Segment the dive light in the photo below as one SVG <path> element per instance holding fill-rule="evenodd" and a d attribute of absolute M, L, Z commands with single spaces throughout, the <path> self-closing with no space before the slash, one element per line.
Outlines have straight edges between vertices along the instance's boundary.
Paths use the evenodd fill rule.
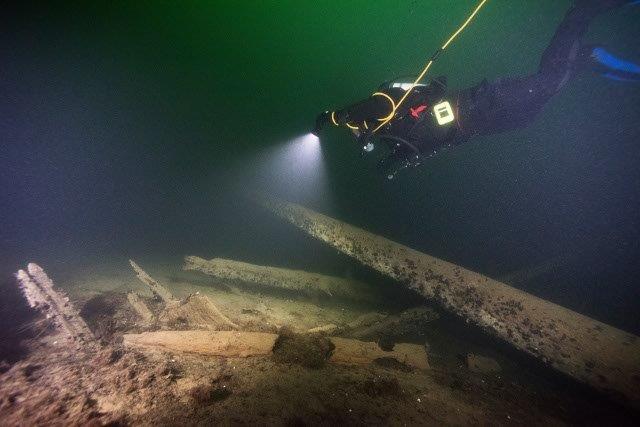
<path fill-rule="evenodd" d="M 315 126 L 312 132 L 311 133 L 318 138 L 322 129 L 329 121 L 330 117 L 330 113 L 329 111 L 325 111 L 318 115 L 315 122 Z"/>

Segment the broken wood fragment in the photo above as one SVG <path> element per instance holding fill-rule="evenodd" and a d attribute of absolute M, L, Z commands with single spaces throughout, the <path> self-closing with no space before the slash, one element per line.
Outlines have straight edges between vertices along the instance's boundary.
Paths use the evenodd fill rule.
<path fill-rule="evenodd" d="M 162 326 L 181 329 L 206 329 L 210 330 L 229 329 L 238 329 L 239 326 L 222 313 L 209 298 L 198 293 L 190 295 L 183 300 L 179 300 L 172 295 L 169 291 L 137 265 L 134 261 L 130 260 L 130 263 L 140 280 L 149 286 L 153 293 L 164 302 L 164 306 L 157 315 L 159 321 Z M 136 309 L 145 310 L 141 306 L 147 307 L 142 301 L 138 301 Z"/>
<path fill-rule="evenodd" d="M 558 370 L 603 392 L 640 408 L 640 341 L 639 337 L 573 311 L 454 264 L 431 256 L 303 207 L 276 199 L 257 196 L 256 200 L 272 212 L 310 235 L 407 286 L 427 298 L 435 300 L 448 310 L 491 333 Z"/>
<path fill-rule="evenodd" d="M 432 308 L 423 306 L 408 309 L 396 315 L 390 315 L 373 322 L 350 328 L 345 333 L 350 337 L 362 340 L 376 340 L 382 336 L 391 337 L 412 336 L 416 336 L 426 329 L 429 323 L 439 318 L 439 314 Z"/>
<path fill-rule="evenodd" d="M 465 357 L 466 364 L 469 370 L 476 373 L 486 374 L 490 374 L 498 372 L 501 370 L 499 363 L 493 359 L 488 357 L 472 354 L 467 354 L 466 359 Z"/>
<path fill-rule="evenodd" d="M 389 316 L 386 314 L 375 312 L 370 312 L 361 315 L 346 325 L 348 329 L 353 329 L 367 327 L 380 322 Z"/>
<path fill-rule="evenodd" d="M 123 343 L 128 346 L 156 348 L 193 354 L 230 357 L 243 357 L 269 355 L 274 345 L 277 335 L 273 334 L 258 332 L 216 331 L 158 331 L 154 332 L 146 332 L 139 334 L 125 334 Z"/>
<path fill-rule="evenodd" d="M 400 343 L 395 345 L 391 351 L 386 351 L 379 347 L 379 345 L 373 342 L 366 342 L 353 339 L 336 337 L 329 337 L 335 346 L 335 348 L 329 360 L 330 363 L 350 365 L 364 365 L 372 363 L 379 359 L 392 358 L 405 365 L 419 369 L 429 369 L 429 366 L 425 347 L 417 344 Z"/>
<path fill-rule="evenodd" d="M 328 324 L 316 327 L 307 330 L 306 333 L 310 333 L 311 334 L 316 333 L 331 334 L 337 331 L 339 328 L 337 325 L 333 324 Z"/>
<path fill-rule="evenodd" d="M 146 324 L 152 323 L 155 317 L 144 302 L 137 293 L 133 292 L 129 292 L 127 295 L 127 299 L 130 304 L 134 310 L 142 320 Z"/>
<path fill-rule="evenodd" d="M 373 302 L 377 299 L 371 287 L 362 282 L 298 270 L 294 270 L 268 266 L 261 266 L 232 260 L 216 258 L 207 260 L 194 256 L 186 256 L 183 270 L 195 270 L 222 279 L 236 280 L 247 283 L 251 283 L 299 292 L 312 296 L 321 295 L 365 302 Z"/>
<path fill-rule="evenodd" d="M 136 273 L 139 280 L 140 280 L 148 286 L 155 296 L 161 299 L 164 303 L 168 303 L 176 299 L 167 289 L 160 285 L 157 281 L 152 278 L 140 267 L 132 260 L 129 260 L 130 264 Z"/>
<path fill-rule="evenodd" d="M 231 328 L 232 329 L 239 329 L 239 326 L 222 313 L 206 296 L 199 294 L 193 294 L 181 301 L 175 301 L 167 305 L 164 311 L 160 314 L 159 319 L 161 323 L 169 325 L 187 327 L 191 329 L 202 329 L 215 330 Z"/>
<path fill-rule="evenodd" d="M 276 334 L 257 332 L 220 331 L 158 331 L 154 332 L 146 332 L 139 334 L 125 334 L 123 343 L 127 346 L 153 348 L 192 354 L 197 354 L 210 356 L 239 357 L 270 355 L 277 338 Z"/>
<path fill-rule="evenodd" d="M 269 333 L 234 331 L 158 331 L 124 335 L 123 342 L 125 346 L 178 352 L 208 356 L 235 357 L 265 356 L 271 355 L 278 335 Z M 335 348 L 329 360 L 330 363 L 353 365 L 367 365 L 383 358 L 391 358 L 400 363 L 419 369 L 429 369 L 425 347 L 414 344 L 396 344 L 392 351 L 384 351 L 376 343 L 366 342 L 345 338 L 329 337 Z"/>
<path fill-rule="evenodd" d="M 398 314 L 390 315 L 374 312 L 367 313 L 344 325 L 327 324 L 312 328 L 306 331 L 308 333 L 320 333 L 329 334 L 352 338 L 367 341 L 378 341 L 382 338 L 393 341 L 394 339 L 409 336 L 415 337 L 421 335 L 429 323 L 439 318 L 439 314 L 432 307 L 422 306 L 408 309 Z"/>
<path fill-rule="evenodd" d="M 41 267 L 34 263 L 29 263 L 26 270 L 20 270 L 16 273 L 16 277 L 26 299 L 30 306 L 45 315 L 52 323 L 60 333 L 80 347 L 90 348 L 98 345 L 93 334 L 69 299 L 62 291 L 54 289 L 54 285 L 52 281 Z"/>

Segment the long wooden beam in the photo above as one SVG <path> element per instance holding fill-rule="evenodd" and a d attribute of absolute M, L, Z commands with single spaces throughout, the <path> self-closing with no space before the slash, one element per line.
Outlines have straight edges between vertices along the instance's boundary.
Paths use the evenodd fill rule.
<path fill-rule="evenodd" d="M 362 282 L 298 270 L 294 270 L 269 266 L 261 266 L 233 260 L 217 258 L 207 260 L 194 256 L 185 256 L 183 270 L 195 270 L 222 279 L 236 280 L 276 288 L 291 290 L 314 296 L 321 295 L 329 297 L 344 298 L 364 302 L 380 302 L 378 295 L 373 292 L 373 288 Z"/>
<path fill-rule="evenodd" d="M 269 210 L 312 236 L 386 275 L 399 281 L 427 298 L 438 301 L 444 308 L 477 325 L 558 370 L 597 389 L 636 407 L 640 407 L 640 339 L 636 336 L 462 267 L 426 254 L 295 204 L 271 198 L 257 197 L 258 201 Z"/>

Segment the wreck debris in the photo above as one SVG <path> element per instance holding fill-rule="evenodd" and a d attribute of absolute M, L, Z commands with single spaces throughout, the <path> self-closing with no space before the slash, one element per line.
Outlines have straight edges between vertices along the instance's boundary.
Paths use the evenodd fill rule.
<path fill-rule="evenodd" d="M 238 329 L 239 326 L 222 313 L 208 297 L 195 293 L 182 300 L 176 298 L 165 288 L 149 275 L 139 266 L 134 261 L 130 260 L 131 265 L 141 281 L 149 286 L 154 294 L 164 302 L 164 306 L 157 314 L 157 318 L 160 323 L 178 329 L 199 329 L 216 330 L 225 328 Z M 129 301 L 144 319 L 147 315 L 145 310 L 155 317 L 136 293 L 132 298 L 131 292 L 128 296 Z"/>
<path fill-rule="evenodd" d="M 370 312 L 361 315 L 352 321 L 347 324 L 347 327 L 351 329 L 361 328 L 368 327 L 385 319 L 389 316 L 386 314 L 375 312 Z"/>
<path fill-rule="evenodd" d="M 491 358 L 483 356 L 472 354 L 468 354 L 465 359 L 466 363 L 468 369 L 473 372 L 485 374 L 489 374 L 499 372 L 501 368 L 497 361 Z"/>
<path fill-rule="evenodd" d="M 373 302 L 376 300 L 372 292 L 372 288 L 361 282 L 297 270 L 293 270 L 268 266 L 260 266 L 232 260 L 216 258 L 207 260 L 194 256 L 186 256 L 183 270 L 196 270 L 206 274 L 223 279 L 227 279 L 296 291 L 312 296 L 321 295 L 332 297 L 345 298 L 357 301 Z"/>
<path fill-rule="evenodd" d="M 160 285 L 157 281 L 152 278 L 140 267 L 132 260 L 128 260 L 130 264 L 136 273 L 139 280 L 146 284 L 150 288 L 154 295 L 160 299 L 166 304 L 170 303 L 170 302 L 175 300 L 175 298 L 167 289 Z"/>
<path fill-rule="evenodd" d="M 124 334 L 124 346 L 156 348 L 179 352 L 212 356 L 235 357 L 245 357 L 270 355 L 277 338 L 276 334 L 257 332 L 219 331 L 166 331 L 146 332 L 139 334 Z"/>
<path fill-rule="evenodd" d="M 389 340 L 405 336 L 420 336 L 427 327 L 427 324 L 439 318 L 439 315 L 433 308 L 425 306 L 421 306 L 408 309 L 396 315 L 388 315 L 376 312 L 365 313 L 349 323 L 339 326 L 335 324 L 327 324 L 312 328 L 306 331 L 306 333 L 320 333 L 338 335 L 368 341 L 378 341 L 383 337 Z"/>
<path fill-rule="evenodd" d="M 498 336 L 514 346 L 562 372 L 599 390 L 636 406 L 640 406 L 640 338 L 623 331 L 459 266 L 428 255 L 300 206 L 271 198 L 256 198 L 267 209 L 316 238 L 382 273 L 399 281 L 427 298 L 436 300 L 446 309 Z"/>
<path fill-rule="evenodd" d="M 65 337 L 72 341 L 79 347 L 91 347 L 97 344 L 90 329 L 66 296 L 59 290 L 54 290 L 54 284 L 41 267 L 34 263 L 29 263 L 26 270 L 20 270 L 16 273 L 16 277 L 27 301 L 31 307 L 43 313 Z"/>
<path fill-rule="evenodd" d="M 259 332 L 229 331 L 195 331 L 166 331 L 146 332 L 139 334 L 125 334 L 123 340 L 124 346 L 171 351 L 209 356 L 236 357 L 264 356 L 271 355 L 275 344 L 279 336 L 275 334 Z M 332 363 L 351 365 L 367 365 L 380 359 L 391 358 L 416 369 L 429 369 L 425 347 L 414 344 L 396 344 L 392 351 L 384 351 L 376 343 L 366 342 L 345 338 L 329 337 L 334 349 L 328 361 Z"/>
<path fill-rule="evenodd" d="M 398 337 L 405 335 L 416 336 L 426 329 L 427 324 L 439 318 L 439 314 L 432 308 L 423 306 L 408 309 L 396 315 L 390 315 L 378 320 L 374 322 L 363 322 L 358 326 L 352 327 L 347 333 L 351 337 L 363 340 L 373 340 L 381 336 Z"/>
<path fill-rule="evenodd" d="M 386 359 L 391 358 L 396 360 L 401 363 L 414 368 L 425 370 L 429 368 L 426 352 L 424 346 L 413 344 L 401 343 L 394 346 L 392 350 L 386 351 L 380 348 L 378 344 L 371 342 L 366 342 L 352 339 L 336 337 L 330 337 L 335 347 L 329 362 L 333 363 L 349 365 L 365 365 L 375 362 L 379 359 Z"/>
<path fill-rule="evenodd" d="M 306 333 L 312 334 L 317 333 L 328 334 L 332 334 L 338 330 L 339 328 L 337 325 L 333 324 L 328 324 L 316 327 L 307 330 Z"/>
<path fill-rule="evenodd" d="M 191 295 L 179 302 L 175 301 L 168 305 L 159 317 L 160 322 L 169 325 L 177 327 L 216 330 L 225 328 L 239 329 L 239 326 L 222 313 L 211 301 L 208 297 L 197 293 Z"/>
<path fill-rule="evenodd" d="M 134 310 L 142 320 L 144 324 L 148 324 L 153 322 L 155 317 L 137 293 L 133 292 L 127 292 L 127 299 L 130 304 Z"/>
<path fill-rule="evenodd" d="M 315 369 L 323 367 L 331 356 L 335 346 L 330 339 L 321 334 L 302 334 L 293 332 L 291 329 L 285 327 L 279 331 L 279 335 L 273 347 L 273 359 L 277 362 L 282 363 L 297 364 L 309 368 Z"/>

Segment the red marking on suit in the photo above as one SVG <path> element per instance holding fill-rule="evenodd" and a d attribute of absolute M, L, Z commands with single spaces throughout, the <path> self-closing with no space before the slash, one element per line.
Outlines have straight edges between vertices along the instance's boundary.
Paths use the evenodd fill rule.
<path fill-rule="evenodd" d="M 411 116 L 412 116 L 417 119 L 419 118 L 420 113 L 421 113 L 428 107 L 425 105 L 419 105 L 418 107 L 414 108 L 410 108 L 410 110 Z"/>

